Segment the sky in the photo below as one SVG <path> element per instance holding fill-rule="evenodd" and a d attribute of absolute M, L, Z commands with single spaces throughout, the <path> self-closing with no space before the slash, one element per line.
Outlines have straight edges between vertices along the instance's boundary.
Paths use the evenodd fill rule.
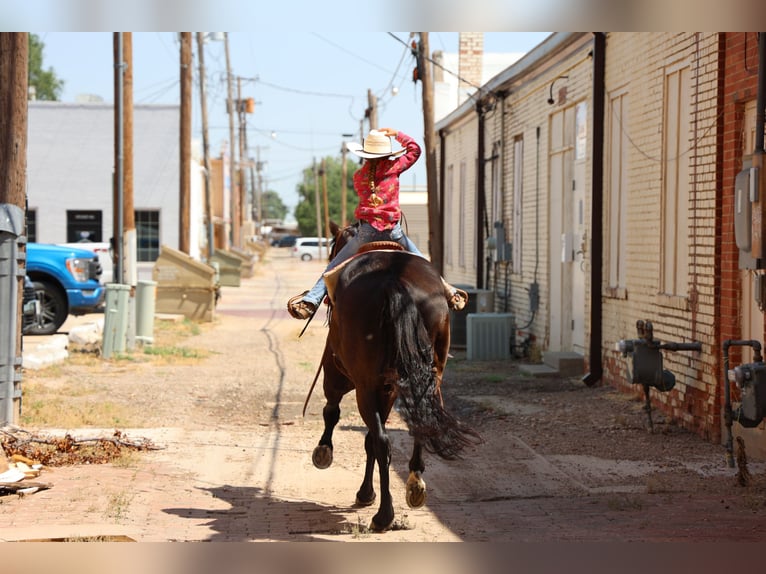
<path fill-rule="evenodd" d="M 378 127 L 390 127 L 408 133 L 423 146 L 422 84 L 412 82 L 414 59 L 409 48 L 410 32 L 328 31 L 285 32 L 283 27 L 278 31 L 228 33 L 232 76 L 241 78 L 241 98 L 253 97 L 256 102 L 255 112 L 247 115 L 247 138 L 250 156 L 264 162 L 265 189 L 277 191 L 291 212 L 299 200 L 296 190 L 305 168 L 327 156 L 339 158 L 343 141 L 360 141 L 360 122 L 367 107 L 368 89 L 378 97 Z M 60 101 L 73 103 L 80 94 L 94 94 L 111 104 L 114 100 L 113 55 L 113 34 L 108 32 L 37 32 L 44 45 L 43 66 L 51 69 L 65 82 Z M 133 86 L 135 104 L 180 104 L 180 44 L 176 32 L 133 32 Z M 205 44 L 205 57 L 210 153 L 216 157 L 229 138 L 229 121 L 226 112 L 226 61 L 223 41 L 210 41 Z M 487 53 L 528 52 L 548 36 L 549 32 L 489 32 L 484 34 L 484 48 Z M 194 42 L 193 138 L 201 140 L 201 116 L 196 38 Z M 428 37 L 431 51 L 458 52 L 458 32 L 431 32 Z M 426 185 L 424 158 L 402 177 L 402 185 Z"/>

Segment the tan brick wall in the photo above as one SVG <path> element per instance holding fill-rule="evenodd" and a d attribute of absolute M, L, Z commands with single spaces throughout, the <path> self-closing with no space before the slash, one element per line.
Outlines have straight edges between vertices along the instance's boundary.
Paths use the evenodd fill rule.
<path fill-rule="evenodd" d="M 628 209 L 627 298 L 604 298 L 603 330 L 608 382 L 626 386 L 626 361 L 613 348 L 614 341 L 636 338 L 635 322 L 639 319 L 653 320 L 655 337 L 665 341 L 698 341 L 703 343 L 704 353 L 664 352 L 665 367 L 676 374 L 676 389 L 668 393 L 652 393 L 665 412 L 685 426 L 704 435 L 712 433 L 715 414 L 713 406 L 717 381 L 715 328 L 716 164 L 718 53 L 717 33 L 609 33 L 607 41 L 606 74 L 607 102 L 611 93 L 622 90 L 627 92 L 629 111 L 625 127 L 630 141 L 628 164 Z M 675 66 L 688 66 L 691 74 L 690 131 L 685 137 L 684 153 L 688 153 L 690 164 L 690 199 L 687 238 L 689 248 L 690 282 L 687 297 L 671 298 L 659 293 L 662 246 L 663 136 L 664 85 L 666 70 Z"/>

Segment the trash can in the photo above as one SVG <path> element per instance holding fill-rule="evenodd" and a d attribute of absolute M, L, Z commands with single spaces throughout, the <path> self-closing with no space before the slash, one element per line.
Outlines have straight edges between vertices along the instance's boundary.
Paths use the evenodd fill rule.
<path fill-rule="evenodd" d="M 105 358 L 110 358 L 115 353 L 125 352 L 127 339 L 128 323 L 129 300 L 131 285 L 111 283 L 106 285 L 102 355 Z"/>
<path fill-rule="evenodd" d="M 155 313 L 180 314 L 187 318 L 209 323 L 214 317 L 216 286 L 215 280 L 216 270 L 211 266 L 193 259 L 187 254 L 162 244 L 159 256 L 153 267 L 152 278 L 156 282 Z"/>
<path fill-rule="evenodd" d="M 241 277 L 242 259 L 229 252 L 216 249 L 210 261 L 219 263 L 220 286 L 228 286 L 239 287 L 241 283 Z"/>
<path fill-rule="evenodd" d="M 229 249 L 229 253 L 240 260 L 240 274 L 241 278 L 253 278 L 255 265 L 257 260 L 256 255 L 250 253 L 244 250 L 239 249 L 235 247 Z"/>

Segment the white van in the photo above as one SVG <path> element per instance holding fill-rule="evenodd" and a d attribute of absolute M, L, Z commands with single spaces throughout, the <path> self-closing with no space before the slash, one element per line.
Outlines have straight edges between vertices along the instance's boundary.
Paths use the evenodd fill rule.
<path fill-rule="evenodd" d="M 314 259 L 328 260 L 330 243 L 327 238 L 321 238 L 322 245 L 321 254 L 319 246 L 320 238 L 316 237 L 298 237 L 290 253 L 294 257 L 298 257 L 304 261 L 308 261 Z"/>

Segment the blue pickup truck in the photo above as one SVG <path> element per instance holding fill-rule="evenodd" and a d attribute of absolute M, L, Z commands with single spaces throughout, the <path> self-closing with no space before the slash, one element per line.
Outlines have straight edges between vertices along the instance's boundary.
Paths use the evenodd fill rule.
<path fill-rule="evenodd" d="M 31 335 L 46 335 L 56 333 L 70 314 L 76 315 L 100 311 L 104 303 L 105 289 L 100 280 L 102 271 L 98 255 L 89 250 L 47 244 L 27 243 L 26 273 L 34 287 L 36 295 L 41 307 L 41 318 L 25 327 L 24 334 Z"/>

